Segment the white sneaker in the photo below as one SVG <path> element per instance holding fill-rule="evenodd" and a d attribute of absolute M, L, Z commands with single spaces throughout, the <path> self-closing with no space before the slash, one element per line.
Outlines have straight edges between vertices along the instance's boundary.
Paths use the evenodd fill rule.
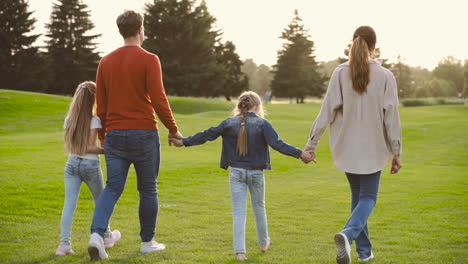
<path fill-rule="evenodd" d="M 92 233 L 94 234 L 91 234 L 88 246 L 88 252 L 91 259 L 91 261 L 97 261 L 101 260 L 108 259 L 108 256 L 105 249 L 104 242 L 103 238 L 97 233 Z"/>
<path fill-rule="evenodd" d="M 350 245 L 346 236 L 344 233 L 337 233 L 334 238 L 337 249 L 337 253 L 336 258 L 337 264 L 351 264 L 351 254 Z"/>
<path fill-rule="evenodd" d="M 142 242 L 141 245 L 141 252 L 143 253 L 147 253 L 164 250 L 166 247 L 165 245 L 161 243 L 157 243 L 156 241 L 152 240 L 153 241 L 146 242 Z"/>
<path fill-rule="evenodd" d="M 372 252 L 371 251 L 371 255 L 369 257 L 365 258 L 358 258 L 358 262 L 367 262 L 375 258 L 374 257 L 374 256 Z"/>

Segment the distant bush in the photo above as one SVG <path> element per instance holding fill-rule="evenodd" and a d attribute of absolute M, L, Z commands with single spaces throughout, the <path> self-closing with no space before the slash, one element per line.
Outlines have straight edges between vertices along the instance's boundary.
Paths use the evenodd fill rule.
<path fill-rule="evenodd" d="M 416 106 L 420 106 L 441 105 L 463 105 L 464 103 L 463 99 L 459 98 L 448 98 L 441 97 L 437 98 L 413 98 L 405 99 L 401 100 L 401 104 L 406 107 Z"/>

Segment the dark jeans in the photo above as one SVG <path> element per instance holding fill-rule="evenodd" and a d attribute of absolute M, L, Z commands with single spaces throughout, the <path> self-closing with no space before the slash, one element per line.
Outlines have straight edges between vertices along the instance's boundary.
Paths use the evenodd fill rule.
<path fill-rule="evenodd" d="M 107 166 L 107 180 L 105 188 L 97 200 L 91 227 L 91 233 L 96 232 L 103 237 L 116 204 L 124 189 L 130 164 L 133 164 L 136 171 L 137 179 L 137 185 L 140 196 L 139 210 L 140 228 L 141 226 L 140 236 L 143 242 L 147 242 L 153 239 L 155 232 L 156 221 L 158 212 L 157 181 L 160 163 L 160 150 L 159 135 L 157 130 L 112 130 L 107 133 L 104 149 Z"/>
<path fill-rule="evenodd" d="M 369 236 L 367 221 L 376 204 L 379 186 L 381 171 L 364 175 L 358 174 L 346 173 L 351 189 L 351 200 L 352 198 L 351 209 L 352 213 L 345 226 L 342 231 L 347 237 L 350 243 L 351 244 L 354 239 L 356 242 L 356 246 L 359 257 L 366 258 L 371 255 L 372 247 Z"/>

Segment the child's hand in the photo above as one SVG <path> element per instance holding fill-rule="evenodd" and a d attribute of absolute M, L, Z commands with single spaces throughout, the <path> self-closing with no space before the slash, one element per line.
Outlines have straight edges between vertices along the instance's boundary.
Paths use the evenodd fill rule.
<path fill-rule="evenodd" d="M 182 139 L 173 138 L 169 138 L 169 141 L 177 147 L 183 147 L 184 145 Z"/>
<path fill-rule="evenodd" d="M 314 150 L 309 149 L 305 149 L 304 151 L 303 149 L 301 156 L 301 160 L 306 164 L 310 163 L 312 160 L 315 164 L 316 163 L 315 156 L 316 158 Z"/>

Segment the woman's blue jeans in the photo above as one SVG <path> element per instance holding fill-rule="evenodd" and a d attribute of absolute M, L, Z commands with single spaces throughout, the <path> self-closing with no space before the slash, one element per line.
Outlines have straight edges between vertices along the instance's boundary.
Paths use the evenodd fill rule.
<path fill-rule="evenodd" d="M 372 251 L 372 244 L 371 244 L 368 230 L 367 221 L 373 210 L 376 204 L 379 186 L 381 171 L 379 171 L 374 173 L 365 175 L 359 174 L 345 173 L 349 182 L 351 191 L 351 215 L 342 231 L 347 237 L 350 244 L 355 240 L 358 254 L 360 258 L 366 258 L 370 256 Z"/>
<path fill-rule="evenodd" d="M 239 168 L 231 168 L 229 176 L 232 202 L 233 227 L 234 249 L 235 253 L 246 253 L 245 240 L 246 208 L 247 209 L 246 199 L 247 195 L 247 188 L 250 192 L 251 200 L 255 218 L 258 241 L 259 246 L 264 246 L 267 244 L 268 236 L 267 219 L 265 205 L 265 183 L 263 170 L 250 170 Z"/>

